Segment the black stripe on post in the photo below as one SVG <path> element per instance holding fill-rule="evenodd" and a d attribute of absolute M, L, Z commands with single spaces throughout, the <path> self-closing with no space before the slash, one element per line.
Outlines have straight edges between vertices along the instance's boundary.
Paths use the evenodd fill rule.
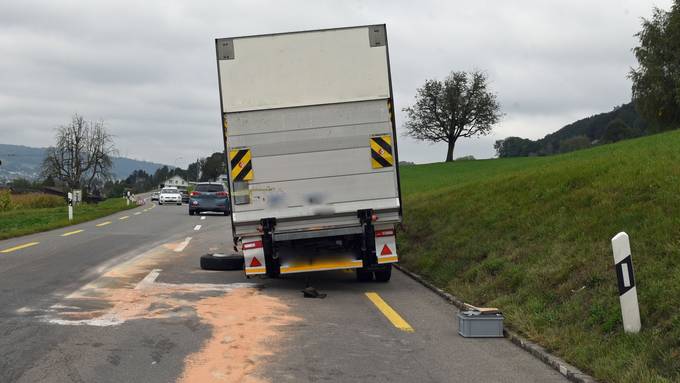
<path fill-rule="evenodd" d="M 631 255 L 629 255 L 620 262 L 616 264 L 615 268 L 616 268 L 617 277 L 619 294 L 622 295 L 624 294 L 635 286 L 635 280 L 634 275 Z M 624 269 L 626 269 L 628 280 L 628 285 L 625 284 L 624 275 Z"/>
<path fill-rule="evenodd" d="M 251 170 L 252 169 L 252 165 L 250 161 L 244 166 L 244 167 L 240 173 L 235 177 L 234 181 L 242 181 L 245 177 Z"/>
<path fill-rule="evenodd" d="M 238 152 L 231 161 L 231 165 L 232 169 L 236 167 L 244 156 L 245 156 L 247 152 L 247 148 L 246 150 L 239 150 Z"/>
<path fill-rule="evenodd" d="M 379 163 L 382 167 L 388 167 L 392 165 L 387 161 L 387 160 L 382 157 L 376 152 L 373 150 L 371 150 L 371 155 L 372 159 Z"/>
<path fill-rule="evenodd" d="M 377 144 L 384 150 L 391 155 L 392 154 L 392 150 L 391 146 L 380 137 L 373 137 L 372 140 Z"/>

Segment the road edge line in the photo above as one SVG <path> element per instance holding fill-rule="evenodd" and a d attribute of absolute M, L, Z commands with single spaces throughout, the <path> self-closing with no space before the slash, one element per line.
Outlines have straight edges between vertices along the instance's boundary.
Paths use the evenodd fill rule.
<path fill-rule="evenodd" d="M 558 372 L 569 380 L 576 383 L 598 383 L 596 379 L 558 357 L 550 353 L 543 347 L 521 336 L 517 333 L 511 330 L 504 329 L 504 336 L 511 342 L 545 364 Z M 437 287 L 419 275 L 397 264 L 393 264 L 396 268 L 409 277 L 435 293 L 449 303 L 461 310 L 465 310 L 464 302 L 459 298 Z"/>

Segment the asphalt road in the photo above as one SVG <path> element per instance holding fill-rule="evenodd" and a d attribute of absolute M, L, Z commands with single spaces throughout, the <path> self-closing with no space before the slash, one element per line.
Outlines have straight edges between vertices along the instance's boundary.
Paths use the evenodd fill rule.
<path fill-rule="evenodd" d="M 228 218 L 220 215 L 188 216 L 186 206 L 147 206 L 72 227 L 0 242 L 0 382 L 440 382 L 562 382 L 566 379 L 505 339 L 464 339 L 457 334 L 456 309 L 425 288 L 396 270 L 390 283 L 358 283 L 350 270 L 311 274 L 310 283 L 328 297 L 324 299 L 303 299 L 304 275 L 273 280 L 260 278 L 246 279 L 240 271 L 218 272 L 199 269 L 200 254 L 227 251 L 232 247 Z"/>

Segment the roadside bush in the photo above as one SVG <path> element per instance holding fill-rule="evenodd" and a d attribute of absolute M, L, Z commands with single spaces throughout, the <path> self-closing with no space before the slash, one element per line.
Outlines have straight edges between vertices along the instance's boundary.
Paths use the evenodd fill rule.
<path fill-rule="evenodd" d="M 48 208 L 57 207 L 65 205 L 65 202 L 63 198 L 58 196 L 41 193 L 29 193 L 27 194 L 19 194 L 11 196 L 11 200 L 10 209 L 25 209 Z"/>

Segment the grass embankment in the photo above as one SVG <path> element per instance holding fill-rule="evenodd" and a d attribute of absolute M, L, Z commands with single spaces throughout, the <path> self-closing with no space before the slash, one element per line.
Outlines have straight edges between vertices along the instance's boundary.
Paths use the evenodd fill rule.
<path fill-rule="evenodd" d="M 399 239 L 402 264 L 470 303 L 501 308 L 506 316 L 507 325 L 604 381 L 621 382 L 680 381 L 680 130 L 553 157 L 487 160 L 403 167 L 401 171 L 404 203 L 404 228 Z M 643 328 L 639 335 L 623 334 L 610 238 L 622 230 L 630 235 Z"/>
<path fill-rule="evenodd" d="M 74 221 L 68 222 L 68 210 L 63 198 L 57 197 L 59 205 L 55 207 L 31 208 L 26 206 L 26 197 L 12 196 L 13 201 L 17 203 L 12 210 L 0 212 L 0 239 L 4 239 L 39 232 L 49 230 L 99 218 L 123 210 L 136 207 L 135 204 L 126 205 L 125 199 L 120 198 L 112 198 L 96 204 L 80 204 L 74 208 Z"/>

